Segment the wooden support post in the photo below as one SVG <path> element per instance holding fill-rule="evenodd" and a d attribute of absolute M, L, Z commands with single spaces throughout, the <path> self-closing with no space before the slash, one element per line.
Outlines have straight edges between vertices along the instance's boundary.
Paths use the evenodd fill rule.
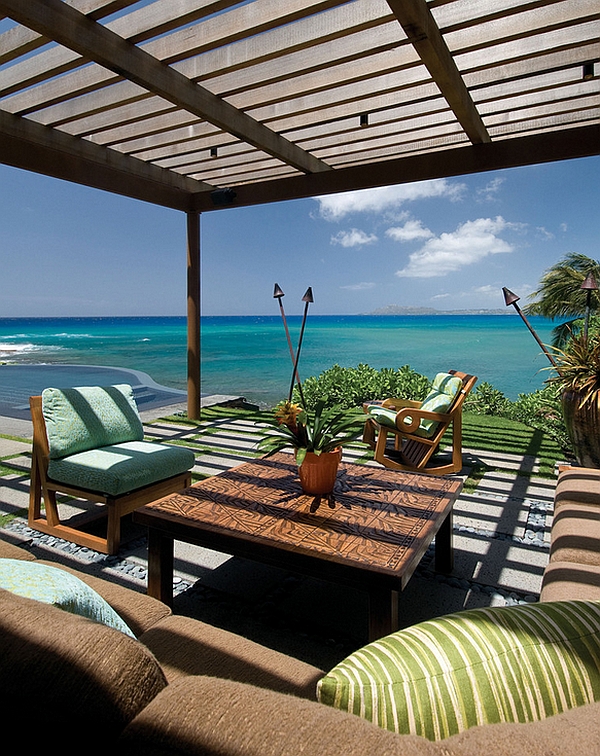
<path fill-rule="evenodd" d="M 201 403 L 201 375 L 200 358 L 201 354 L 200 337 L 200 214 L 194 211 L 187 212 L 187 327 L 188 375 L 187 379 L 188 407 L 187 411 L 189 419 L 199 419 Z"/>

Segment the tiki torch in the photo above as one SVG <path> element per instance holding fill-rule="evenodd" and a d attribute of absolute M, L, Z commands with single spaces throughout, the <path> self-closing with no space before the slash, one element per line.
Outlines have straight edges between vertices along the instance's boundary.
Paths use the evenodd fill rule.
<path fill-rule="evenodd" d="M 513 305 L 515 309 L 522 319 L 525 324 L 540 346 L 553 366 L 556 367 L 556 363 L 554 359 L 543 344 L 519 307 L 517 303 L 520 298 L 504 286 L 502 291 L 503 291 L 506 306 Z"/>
<path fill-rule="evenodd" d="M 297 374 L 297 368 L 299 360 L 302 343 L 309 304 L 314 301 L 311 287 L 309 287 L 305 293 L 302 299 L 305 304 L 303 318 L 299 340 L 294 363 L 294 370 L 292 374 L 292 378 L 288 397 L 288 401 L 291 401 L 293 391 L 294 381 Z M 301 396 L 302 398 L 301 387 L 300 389 Z"/>
<path fill-rule="evenodd" d="M 293 365 L 295 361 L 295 357 L 290 335 L 284 310 L 282 300 L 284 293 L 277 283 L 275 283 L 273 297 L 278 299 L 280 311 L 284 326 L 292 363 Z M 297 370 L 295 376 L 298 384 L 301 384 Z"/>

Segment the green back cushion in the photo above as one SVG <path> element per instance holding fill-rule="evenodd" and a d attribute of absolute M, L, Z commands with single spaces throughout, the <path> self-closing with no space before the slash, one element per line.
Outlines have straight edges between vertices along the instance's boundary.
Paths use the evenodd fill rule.
<path fill-rule="evenodd" d="M 55 459 L 80 452 L 113 444 L 143 439 L 143 428 L 134 398 L 131 386 L 124 384 L 104 387 L 98 386 L 62 389 L 48 388 L 42 392 L 42 408 L 47 430 L 50 458 Z"/>
<path fill-rule="evenodd" d="M 374 642 L 349 656 L 318 683 L 317 696 L 322 703 L 351 712 L 392 731 L 423 736 L 431 740 L 440 740 L 477 725 L 502 722 L 526 722 L 540 720 L 566 710 L 600 700 L 600 602 L 569 601 L 471 610 L 421 623 Z"/>
<path fill-rule="evenodd" d="M 447 373 L 438 373 L 434 380 L 430 391 L 421 405 L 421 409 L 432 412 L 445 413 L 451 406 L 456 396 L 462 387 L 462 379 Z M 417 435 L 421 435 L 427 437 L 431 437 L 437 429 L 439 423 L 433 420 L 422 420 L 416 432 Z"/>
<path fill-rule="evenodd" d="M 444 413 L 449 409 L 462 386 L 462 379 L 447 373 L 438 373 L 435 378 L 430 391 L 421 405 L 421 409 L 432 412 Z M 377 405 L 370 405 L 367 409 L 369 414 L 379 423 L 392 428 L 396 428 L 396 411 Z M 430 438 L 435 432 L 439 423 L 433 420 L 422 419 L 414 434 Z M 410 420 L 405 420 L 406 424 L 410 424 Z"/>
<path fill-rule="evenodd" d="M 135 638 L 134 634 L 127 625 L 105 600 L 85 583 L 70 573 L 63 570 L 35 562 L 7 558 L 9 559 L 0 559 L 0 588 L 23 597 L 33 599 L 88 618 L 118 630 Z"/>

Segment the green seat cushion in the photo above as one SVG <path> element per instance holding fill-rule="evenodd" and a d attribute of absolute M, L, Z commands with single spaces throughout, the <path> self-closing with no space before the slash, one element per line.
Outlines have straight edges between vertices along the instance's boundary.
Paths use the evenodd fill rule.
<path fill-rule="evenodd" d="M 184 472 L 192 468 L 195 462 L 195 455 L 191 450 L 181 447 L 144 441 L 131 441 L 124 443 L 86 451 L 57 459 L 49 459 L 48 476 L 53 481 L 112 496 L 117 496 Z"/>
<path fill-rule="evenodd" d="M 74 575 L 61 569 L 38 563 L 16 559 L 0 559 L 0 588 L 23 597 L 33 599 L 88 618 L 118 630 L 134 638 L 134 634 L 122 619 L 103 598 L 85 583 Z"/>
<path fill-rule="evenodd" d="M 572 708 L 600 700 L 600 601 L 567 601 L 469 610 L 418 624 L 376 641 L 350 655 L 318 683 L 317 696 L 322 703 L 351 712 L 392 731 L 440 740 L 477 725 L 502 722 L 526 722 L 540 720 Z"/>
<path fill-rule="evenodd" d="M 392 428 L 396 428 L 396 416 L 397 412 L 395 410 L 386 408 L 379 405 L 368 405 L 367 410 L 368 414 L 380 424 L 388 426 Z"/>
<path fill-rule="evenodd" d="M 49 457 L 53 459 L 104 446 L 143 439 L 143 428 L 133 394 L 133 389 L 129 384 L 102 387 L 98 386 L 59 389 L 55 388 L 46 388 L 42 393 L 42 409 L 46 425 L 49 447 Z"/>

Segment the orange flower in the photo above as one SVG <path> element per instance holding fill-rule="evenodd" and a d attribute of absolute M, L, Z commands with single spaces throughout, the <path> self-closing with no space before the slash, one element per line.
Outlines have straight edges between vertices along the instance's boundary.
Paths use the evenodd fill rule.
<path fill-rule="evenodd" d="M 302 408 L 298 405 L 287 401 L 282 403 L 276 408 L 275 416 L 279 423 L 280 424 L 284 424 L 292 428 L 296 427 L 298 415 L 302 412 Z"/>

